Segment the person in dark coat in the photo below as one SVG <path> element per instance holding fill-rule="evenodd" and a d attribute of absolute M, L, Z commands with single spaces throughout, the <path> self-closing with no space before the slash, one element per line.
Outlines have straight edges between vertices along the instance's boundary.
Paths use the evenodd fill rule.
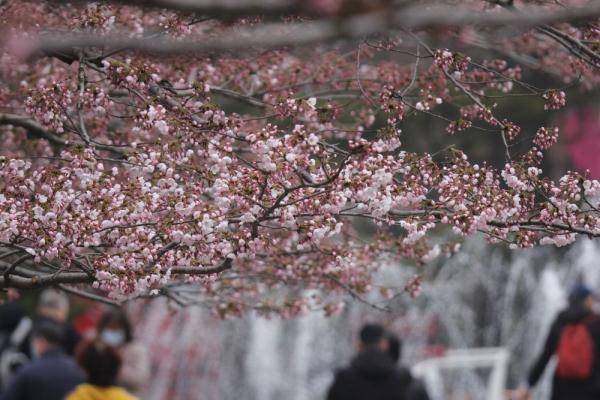
<path fill-rule="evenodd" d="M 402 379 L 409 382 L 406 393 L 406 400 L 430 400 L 430 399 L 423 381 L 412 376 L 409 370 L 404 366 L 399 364 L 402 352 L 402 342 L 397 336 L 391 333 L 388 333 L 388 354 L 396 366 L 398 373 Z"/>
<path fill-rule="evenodd" d="M 327 400 L 405 400 L 407 389 L 410 383 L 410 374 L 403 374 L 398 370 L 388 353 L 389 345 L 383 326 L 368 324 L 361 329 L 360 335 L 359 352 L 348 367 L 337 372 L 333 383 L 328 392 Z"/>
<path fill-rule="evenodd" d="M 594 343 L 593 368 L 590 378 L 584 379 L 567 379 L 559 377 L 556 371 L 553 380 L 551 400 L 585 400 L 600 399 L 600 319 L 594 313 L 593 309 L 595 301 L 592 291 L 583 285 L 579 285 L 574 288 L 569 297 L 569 306 L 559 314 L 553 323 L 541 353 L 531 369 L 528 378 L 528 383 L 531 388 L 538 382 L 552 356 L 556 353 L 563 328 L 567 325 L 580 323 L 585 320 Z M 528 398 L 528 389 L 519 397 Z"/>
<path fill-rule="evenodd" d="M 32 320 L 25 315 L 25 311 L 19 303 L 12 301 L 0 305 L 0 393 L 4 390 L 14 375 L 20 367 L 29 362 L 30 358 L 30 344 L 27 338 L 30 334 Z"/>
<path fill-rule="evenodd" d="M 5 392 L 0 396 L 0 400 L 63 400 L 74 388 L 85 380 L 85 374 L 76 364 L 73 359 L 66 355 L 61 348 L 63 341 L 63 328 L 55 322 L 47 321 L 36 322 L 32 335 L 32 344 L 35 357 L 33 361 L 21 368 L 15 376 Z"/>
<path fill-rule="evenodd" d="M 22 306 L 18 302 L 14 301 L 8 301 L 10 302 L 0 303 L 0 334 L 10 334 L 18 325 L 21 319 L 26 316 Z"/>
<path fill-rule="evenodd" d="M 53 289 L 46 289 L 40 293 L 36 309 L 36 314 L 33 320 L 26 316 L 21 305 L 16 302 L 7 303 L 0 306 L 0 392 L 6 389 L 8 383 L 20 368 L 32 359 L 32 325 L 44 322 L 53 322 L 61 326 L 64 332 L 61 346 L 68 355 L 73 356 L 76 347 L 82 338 L 67 320 L 69 312 L 69 299 L 64 293 Z"/>

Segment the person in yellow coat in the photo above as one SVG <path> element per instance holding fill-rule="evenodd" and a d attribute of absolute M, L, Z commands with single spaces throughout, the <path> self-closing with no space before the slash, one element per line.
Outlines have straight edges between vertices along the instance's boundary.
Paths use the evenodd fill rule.
<path fill-rule="evenodd" d="M 67 396 L 66 400 L 139 400 L 123 388 L 115 385 L 121 364 L 121 358 L 115 349 L 108 345 L 98 340 L 94 340 L 83 343 L 78 350 L 76 359 L 78 363 L 87 374 L 87 383 L 81 384 L 76 387 L 72 393 Z"/>

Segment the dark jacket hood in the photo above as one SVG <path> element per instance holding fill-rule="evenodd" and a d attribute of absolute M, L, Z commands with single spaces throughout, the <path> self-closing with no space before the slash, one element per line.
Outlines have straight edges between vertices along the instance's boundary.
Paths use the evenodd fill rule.
<path fill-rule="evenodd" d="M 559 315 L 559 320 L 564 324 L 576 324 L 580 322 L 587 317 L 592 315 L 591 311 L 581 305 L 577 304 L 578 305 L 571 305 L 566 309 Z"/>
<path fill-rule="evenodd" d="M 8 333 L 12 332 L 18 325 L 21 320 L 25 315 L 23 308 L 19 304 L 15 302 L 9 302 L 0 305 L 0 331 Z"/>
<path fill-rule="evenodd" d="M 351 367 L 359 374 L 370 380 L 387 379 L 396 372 L 395 365 L 388 354 L 375 350 L 365 350 L 358 354 L 351 363 Z"/>

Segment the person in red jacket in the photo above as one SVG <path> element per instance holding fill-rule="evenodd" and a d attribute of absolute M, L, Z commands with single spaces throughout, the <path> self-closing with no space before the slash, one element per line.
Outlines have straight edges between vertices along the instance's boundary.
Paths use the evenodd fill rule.
<path fill-rule="evenodd" d="M 595 299 L 592 290 L 582 285 L 577 285 L 570 294 L 568 307 L 558 315 L 552 325 L 541 353 L 532 367 L 528 377 L 529 388 L 535 386 L 539 380 L 552 356 L 557 355 L 557 368 L 554 374 L 551 400 L 585 400 L 600 399 L 600 318 L 594 313 Z M 517 398 L 528 398 L 529 389 L 525 389 L 518 394 Z"/>

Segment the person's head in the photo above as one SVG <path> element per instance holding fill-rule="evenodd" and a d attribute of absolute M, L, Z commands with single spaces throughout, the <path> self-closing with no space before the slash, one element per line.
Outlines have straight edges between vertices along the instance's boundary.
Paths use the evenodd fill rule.
<path fill-rule="evenodd" d="M 373 324 L 365 324 L 361 329 L 359 335 L 359 348 L 361 351 L 366 350 L 377 350 L 387 352 L 389 347 L 388 341 L 385 334 L 385 329 L 381 325 Z"/>
<path fill-rule="evenodd" d="M 595 300 L 593 292 L 586 286 L 582 284 L 577 284 L 572 290 L 569 296 L 569 304 L 572 306 L 582 306 L 590 311 L 593 310 L 595 304 Z"/>
<path fill-rule="evenodd" d="M 107 344 L 117 347 L 130 342 L 133 338 L 131 324 L 124 311 L 120 309 L 114 308 L 104 313 L 98 324 L 98 333 L 101 340 Z"/>
<path fill-rule="evenodd" d="M 37 306 L 37 314 L 54 320 L 60 322 L 66 321 L 69 313 L 69 301 L 67 296 L 62 292 L 52 289 L 45 289 L 40 295 Z"/>
<path fill-rule="evenodd" d="M 64 339 L 64 328 L 59 323 L 49 320 L 43 320 L 35 323 L 32 332 L 32 347 L 35 355 L 40 356 L 46 353 L 47 351 L 61 347 Z"/>
<path fill-rule="evenodd" d="M 396 364 L 400 360 L 402 352 L 402 343 L 400 339 L 395 335 L 391 333 L 387 333 L 388 349 L 388 354 Z"/>
<path fill-rule="evenodd" d="M 99 340 L 90 340 L 82 343 L 78 348 L 76 352 L 76 361 L 86 373 L 87 377 L 87 382 L 92 385 L 106 387 L 114 385 L 116 381 L 122 361 L 116 350 L 111 346 L 106 344 Z"/>

